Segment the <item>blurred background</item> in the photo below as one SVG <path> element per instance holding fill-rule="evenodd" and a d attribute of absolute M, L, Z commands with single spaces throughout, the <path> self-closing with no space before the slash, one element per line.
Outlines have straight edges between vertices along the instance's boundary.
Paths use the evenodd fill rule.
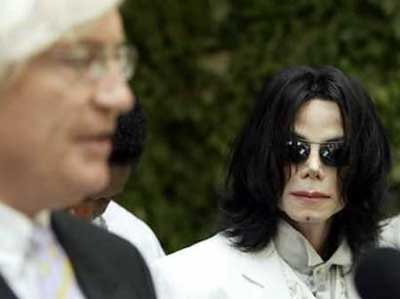
<path fill-rule="evenodd" d="M 331 64 L 361 79 L 373 97 L 390 139 L 393 151 L 394 167 L 390 179 L 390 189 L 386 206 L 387 215 L 399 212 L 400 201 L 400 1 L 393 0 L 204 0 L 126 0 L 123 10 L 129 41 L 137 47 L 139 54 L 139 64 L 132 85 L 146 112 L 148 121 L 148 137 L 144 154 L 137 172 L 131 179 L 121 203 L 149 224 L 158 236 L 167 252 L 172 252 L 210 235 L 215 229 L 218 196 L 222 192 L 227 161 L 232 141 L 253 104 L 254 96 L 265 78 L 285 66 L 296 64 Z"/>

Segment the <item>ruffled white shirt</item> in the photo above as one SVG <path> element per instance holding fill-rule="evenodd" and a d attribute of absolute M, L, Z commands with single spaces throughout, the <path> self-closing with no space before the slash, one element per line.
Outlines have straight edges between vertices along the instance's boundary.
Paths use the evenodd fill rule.
<path fill-rule="evenodd" d="M 278 228 L 277 236 L 274 240 L 274 244 L 279 255 L 284 261 L 289 270 L 285 274 L 287 280 L 291 280 L 290 273 L 294 273 L 297 277 L 311 292 L 316 299 L 348 299 L 348 288 L 353 287 L 347 284 L 345 277 L 351 270 L 352 264 L 352 253 L 346 241 L 342 241 L 337 249 L 327 261 L 323 260 L 304 236 L 285 221 L 281 221 Z M 296 292 L 301 292 L 293 286 L 293 296 L 297 296 Z"/>

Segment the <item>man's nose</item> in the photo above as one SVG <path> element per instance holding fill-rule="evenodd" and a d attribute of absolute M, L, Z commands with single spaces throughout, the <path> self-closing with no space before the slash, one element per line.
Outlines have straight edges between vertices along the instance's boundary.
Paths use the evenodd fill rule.
<path fill-rule="evenodd" d="M 122 75 L 118 74 L 113 74 L 115 75 L 105 77 L 97 82 L 96 99 L 96 104 L 105 109 L 115 112 L 116 114 L 120 114 L 129 111 L 133 106 L 135 101 L 135 97 L 133 91 L 128 84 L 128 82 L 124 79 Z"/>
<path fill-rule="evenodd" d="M 303 177 L 308 177 L 318 179 L 322 179 L 324 178 L 323 165 L 319 153 L 319 146 L 317 145 L 312 145 L 310 150 L 310 154 L 308 158 L 303 165 L 302 174 Z"/>

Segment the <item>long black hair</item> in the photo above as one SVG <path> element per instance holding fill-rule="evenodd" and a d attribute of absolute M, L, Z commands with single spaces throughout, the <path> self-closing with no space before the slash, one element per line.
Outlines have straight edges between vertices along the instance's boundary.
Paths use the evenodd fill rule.
<path fill-rule="evenodd" d="M 284 167 L 288 163 L 284 161 L 283 146 L 292 132 L 295 116 L 301 105 L 310 100 L 317 99 L 332 101 L 338 104 L 342 117 L 345 134 L 344 138 L 349 158 L 348 165 L 338 170 L 341 194 L 345 203 L 345 208 L 333 217 L 333 230 L 346 238 L 356 258 L 364 247 L 375 244 L 378 236 L 381 205 L 386 189 L 386 178 L 391 166 L 390 150 L 386 136 L 371 99 L 359 81 L 330 66 L 317 67 L 297 66 L 282 70 L 267 81 L 258 96 L 252 112 L 234 144 L 226 180 L 228 195 L 221 200 L 221 218 L 225 234 L 232 239 L 237 247 L 245 251 L 257 251 L 267 246 L 276 233 L 281 212 L 278 207 L 286 182 Z"/>

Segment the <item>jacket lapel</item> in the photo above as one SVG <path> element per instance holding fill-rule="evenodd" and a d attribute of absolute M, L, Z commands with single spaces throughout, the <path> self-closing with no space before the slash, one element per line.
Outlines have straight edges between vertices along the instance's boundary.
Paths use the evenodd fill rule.
<path fill-rule="evenodd" d="M 5 299 L 17 299 L 16 295 L 15 295 L 5 281 L 3 277 L 0 276 L 0 298 Z"/>
<path fill-rule="evenodd" d="M 240 259 L 240 266 L 242 278 L 250 285 L 254 288 L 262 289 L 262 298 L 269 298 L 273 295 L 274 298 L 286 299 L 290 299 L 290 296 L 286 280 L 283 274 L 282 267 L 279 257 L 272 243 L 266 248 L 260 252 L 252 253 L 244 253 L 240 252 L 241 256 L 243 253 L 243 258 Z"/>
<path fill-rule="evenodd" d="M 101 249 L 96 250 L 96 244 L 92 244 L 90 236 L 86 236 L 80 229 L 82 225 L 87 225 L 86 223 L 82 223 L 61 212 L 52 213 L 52 226 L 59 241 L 69 258 L 73 266 L 75 275 L 78 283 L 82 291 L 87 299 L 108 299 L 113 298 L 118 285 L 118 281 L 113 280 L 114 275 L 113 270 L 106 267 L 101 255 Z"/>

